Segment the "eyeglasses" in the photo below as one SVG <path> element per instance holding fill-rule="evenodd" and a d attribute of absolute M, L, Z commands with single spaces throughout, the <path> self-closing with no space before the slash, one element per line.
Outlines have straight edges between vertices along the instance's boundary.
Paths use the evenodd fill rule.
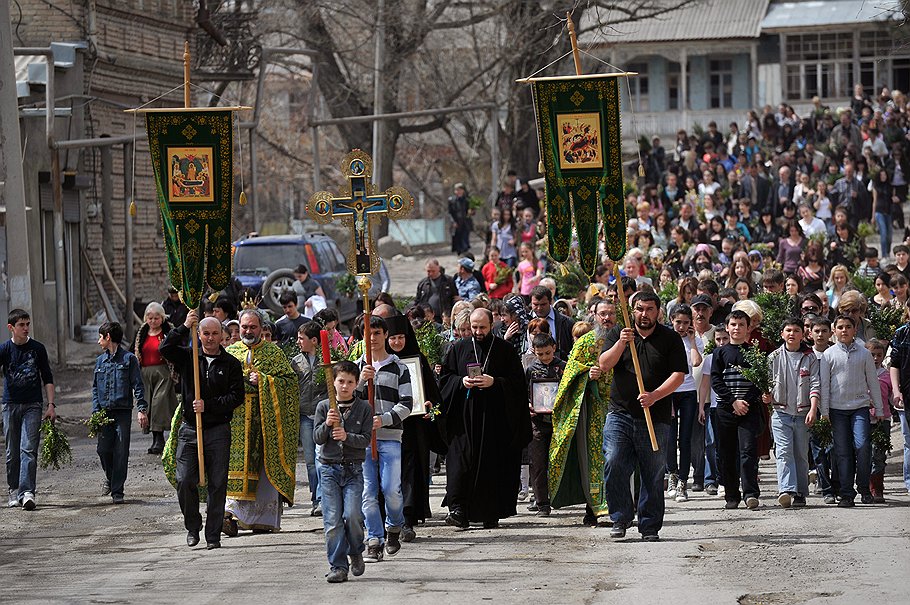
<path fill-rule="evenodd" d="M 819 307 L 813 306 L 803 306 L 800 310 L 804 313 L 816 313 L 819 311 Z"/>

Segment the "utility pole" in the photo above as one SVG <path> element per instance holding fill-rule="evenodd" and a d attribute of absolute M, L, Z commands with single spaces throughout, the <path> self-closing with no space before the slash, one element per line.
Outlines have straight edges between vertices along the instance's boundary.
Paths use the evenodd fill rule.
<path fill-rule="evenodd" d="M 12 44 L 9 2 L 0 2 L 0 88 L 0 174 L 5 182 L 2 189 L 2 199 L 6 207 L 7 250 L 16 252 L 7 256 L 9 302 L 10 308 L 20 308 L 33 312 L 27 221 L 21 146 Z M 47 69 L 54 69 L 51 61 Z"/>
<path fill-rule="evenodd" d="M 382 74 L 383 74 L 385 47 L 384 41 L 385 31 L 385 0 L 378 0 L 377 11 L 377 23 L 375 39 L 374 76 L 374 116 L 383 114 L 383 102 L 384 90 Z M 382 187 L 381 177 L 384 160 L 382 153 L 382 141 L 384 133 L 384 124 L 382 120 L 374 120 L 373 125 L 372 156 L 373 162 L 373 183 L 378 188 Z"/>

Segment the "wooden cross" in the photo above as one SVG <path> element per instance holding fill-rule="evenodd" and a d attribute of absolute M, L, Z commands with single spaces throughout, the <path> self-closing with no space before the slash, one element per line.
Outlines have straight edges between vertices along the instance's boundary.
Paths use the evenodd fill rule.
<path fill-rule="evenodd" d="M 320 224 L 330 223 L 337 217 L 341 217 L 343 224 L 351 229 L 351 244 L 347 258 L 349 272 L 356 275 L 369 275 L 379 271 L 379 257 L 372 231 L 373 219 L 386 215 L 392 220 L 408 215 L 415 204 L 412 195 L 403 187 L 394 186 L 379 194 L 374 193 L 371 181 L 372 167 L 372 158 L 362 150 L 356 149 L 346 155 L 341 164 L 342 172 L 348 181 L 348 192 L 337 198 L 329 191 L 319 191 L 312 195 L 306 206 L 306 212 Z"/>

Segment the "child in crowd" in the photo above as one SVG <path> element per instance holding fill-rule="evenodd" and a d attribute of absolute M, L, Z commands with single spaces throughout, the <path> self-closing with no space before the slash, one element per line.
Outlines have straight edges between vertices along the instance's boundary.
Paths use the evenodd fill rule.
<path fill-rule="evenodd" d="M 879 419 L 883 417 L 883 406 L 876 368 L 870 353 L 855 341 L 856 327 L 852 316 L 840 315 L 835 319 L 834 328 L 837 343 L 825 351 L 824 355 L 830 370 L 829 392 L 833 394 L 828 405 L 833 432 L 840 485 L 839 507 L 852 507 L 857 492 L 854 488 L 854 479 L 863 504 L 874 503 L 869 488 L 871 469 L 870 417 L 868 409 L 874 406 L 874 418 Z"/>
<path fill-rule="evenodd" d="M 536 511 L 538 516 L 545 517 L 550 515 L 551 511 L 548 488 L 548 457 L 553 430 L 552 419 L 552 412 L 535 412 L 532 405 L 531 410 L 532 440 L 529 447 L 531 484 L 534 490 L 535 502 L 529 506 L 529 510 Z M 532 345 L 536 360 L 524 373 L 529 384 L 529 391 L 533 391 L 535 382 L 545 381 L 558 383 L 562 376 L 566 364 L 556 356 L 556 342 L 549 333 L 538 333 L 532 337 Z"/>
<path fill-rule="evenodd" d="M 370 443 L 372 428 L 372 411 L 369 404 L 354 395 L 361 373 L 353 362 L 342 360 L 333 365 L 337 409 L 332 409 L 328 399 L 320 401 L 316 407 L 313 437 L 315 442 L 321 446 L 319 454 L 323 510 L 323 521 L 330 572 L 326 576 L 329 583 L 347 582 L 349 568 L 355 577 L 364 574 L 364 536 L 362 504 L 364 481 L 362 465 L 365 459 L 365 451 Z"/>
<path fill-rule="evenodd" d="M 138 420 L 143 429 L 148 425 L 148 409 L 138 360 L 135 355 L 120 346 L 123 335 L 122 327 L 116 322 L 106 322 L 100 326 L 98 342 L 104 352 L 96 360 L 92 390 L 92 414 L 104 410 L 112 422 L 102 427 L 98 434 L 97 450 L 105 476 L 102 482 L 102 495 L 111 495 L 113 504 L 122 504 L 124 500 L 124 485 L 127 477 L 132 409 L 134 397 L 138 410 Z"/>
<path fill-rule="evenodd" d="M 691 445 L 694 426 L 698 416 L 698 406 L 697 387 L 693 374 L 693 368 L 702 365 L 702 352 L 704 348 L 700 338 L 695 335 L 692 325 L 692 310 L 687 304 L 679 304 L 672 310 L 671 321 L 674 330 L 683 341 L 687 353 L 688 371 L 682 383 L 672 395 L 674 418 L 671 424 L 667 454 L 667 465 L 670 475 L 668 482 L 668 496 L 675 498 L 677 502 L 688 502 L 687 486 L 691 464 Z M 679 445 L 679 458 L 677 463 L 677 436 Z"/>
<path fill-rule="evenodd" d="M 337 328 L 339 321 L 338 313 L 335 309 L 327 308 L 319 311 L 314 315 L 313 319 L 319 323 L 328 333 L 330 348 L 341 351 L 347 356 L 349 349 L 347 343 Z"/>
<path fill-rule="evenodd" d="M 717 414 L 718 424 L 717 429 L 718 455 L 726 501 L 725 509 L 737 509 L 741 501 L 740 478 L 742 482 L 742 494 L 749 509 L 756 509 L 760 505 L 759 496 L 757 439 L 762 427 L 761 393 L 758 388 L 744 377 L 739 368 L 745 365 L 744 350 L 752 346 L 748 343 L 750 318 L 744 311 L 734 310 L 727 316 L 726 325 L 730 338 L 729 344 L 715 349 L 710 380 L 718 399 Z"/>
<path fill-rule="evenodd" d="M 872 430 L 882 432 L 890 438 L 891 422 L 892 388 L 889 371 L 883 364 L 887 348 L 885 343 L 877 339 L 870 339 L 866 344 L 866 349 L 871 353 L 878 377 L 883 405 L 883 416 Z M 884 503 L 884 475 L 888 451 L 873 442 L 872 447 L 872 463 L 870 479 L 870 490 L 874 503 Z"/>
<path fill-rule="evenodd" d="M 832 443 L 822 448 L 814 434 L 810 434 L 810 448 L 812 458 L 816 471 L 817 490 L 821 490 L 825 504 L 836 504 L 840 485 L 837 477 L 836 460 Z M 830 385 L 830 368 L 823 354 L 831 345 L 832 330 L 830 320 L 823 316 L 816 316 L 812 318 L 810 327 L 813 352 L 819 360 L 819 373 L 821 389 L 821 402 L 827 409 L 830 404 L 830 394 L 826 392 Z"/>
<path fill-rule="evenodd" d="M 709 495 L 717 495 L 719 485 L 721 481 L 717 455 L 716 433 L 717 429 L 717 395 L 711 385 L 711 377 L 713 361 L 713 351 L 705 356 L 702 365 L 702 378 L 699 390 L 700 405 L 699 416 L 699 422 L 705 426 L 705 463 L 704 486 L 705 493 Z M 729 335 L 724 325 L 719 325 L 714 328 L 714 340 L 716 347 L 721 347 L 729 343 Z"/>
<path fill-rule="evenodd" d="M 771 417 L 771 428 L 776 446 L 775 453 L 779 490 L 778 503 L 784 508 L 805 506 L 808 493 L 808 468 L 809 430 L 818 417 L 821 399 L 819 361 L 809 346 L 803 342 L 803 324 L 799 318 L 791 318 L 784 322 L 781 335 L 784 344 L 770 355 L 771 373 L 775 380 L 773 393 L 763 393 L 763 402 L 773 405 L 774 410 Z"/>

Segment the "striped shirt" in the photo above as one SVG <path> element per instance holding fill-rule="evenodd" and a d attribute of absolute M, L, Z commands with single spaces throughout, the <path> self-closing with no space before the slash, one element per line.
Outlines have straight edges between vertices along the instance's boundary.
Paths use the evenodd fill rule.
<path fill-rule="evenodd" d="M 377 439 L 401 441 L 403 429 L 402 422 L 410 415 L 412 408 L 412 390 L 410 374 L 406 366 L 398 360 L 397 355 L 391 355 L 382 361 L 374 361 L 373 366 L 376 370 L 376 375 L 374 381 L 374 405 L 375 415 L 379 415 L 382 420 L 382 427 L 377 430 Z M 367 382 L 362 380 L 358 386 L 355 393 L 358 398 L 368 401 Z M 361 371 L 366 364 L 365 356 L 361 356 L 356 362 Z"/>

